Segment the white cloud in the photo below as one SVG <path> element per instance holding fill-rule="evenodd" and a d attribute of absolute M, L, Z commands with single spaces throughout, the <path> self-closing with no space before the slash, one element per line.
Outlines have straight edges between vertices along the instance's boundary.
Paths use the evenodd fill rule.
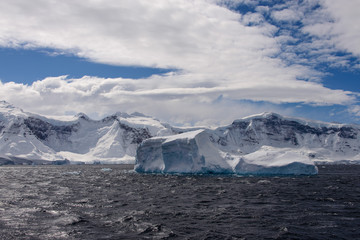
<path fill-rule="evenodd" d="M 272 6 L 264 15 L 268 12 L 275 21 L 279 28 L 277 35 L 277 39 L 281 49 L 277 56 L 289 64 L 300 64 L 315 68 L 325 64 L 331 67 L 336 68 L 345 69 L 356 68 L 356 63 L 353 58 L 359 59 L 358 48 L 359 31 L 358 30 L 360 19 L 356 10 L 359 4 L 360 0 L 348 1 L 317 0 L 309 1 L 295 1 L 291 0 L 283 4 Z M 342 54 L 337 54 L 342 51 Z"/>
<path fill-rule="evenodd" d="M 194 87 L 193 85 L 208 79 L 207 75 L 203 80 L 201 76 L 172 74 L 168 76 L 155 76 L 144 79 L 109 79 L 93 77 L 85 77 L 77 79 L 69 79 L 65 76 L 48 78 L 35 82 L 30 86 L 13 83 L 0 83 L 0 95 L 6 100 L 28 111 L 48 115 L 62 115 L 67 112 L 84 112 L 92 116 L 99 117 L 119 111 L 131 112 L 136 111 L 159 117 L 164 120 L 182 124 L 191 123 L 211 124 L 216 123 L 228 123 L 235 118 L 263 111 L 276 111 L 289 114 L 289 110 L 280 108 L 270 104 L 257 105 L 240 103 L 243 99 L 255 101 L 266 101 L 270 103 L 299 102 L 324 105 L 339 103 L 351 103 L 355 101 L 351 93 L 338 90 L 330 90 L 314 82 L 295 81 L 291 82 L 283 81 L 275 82 L 271 80 L 238 82 L 234 81 L 232 86 L 220 83 L 205 87 Z M 195 79 L 194 83 L 189 83 L 186 79 Z M 219 96 L 223 96 L 221 101 L 216 101 Z"/>
<path fill-rule="evenodd" d="M 20 1 L 1 1 L 0 6 L 1 19 L 0 24 L 0 36 L 3 36 L 14 44 L 28 44 L 32 47 L 47 47 L 73 51 L 77 55 L 101 62 L 126 65 L 137 65 L 163 67 L 176 67 L 189 70 L 207 66 L 209 61 L 202 61 L 208 58 L 215 58 L 219 53 L 227 50 L 229 44 L 234 48 L 236 43 L 243 40 L 242 34 L 255 39 L 258 35 L 262 41 L 261 32 L 247 29 L 238 23 L 238 15 L 222 7 L 202 1 L 147 1 L 131 0 L 119 2 L 115 1 L 90 1 L 90 2 L 67 0 L 59 2 L 55 5 L 50 1 L 36 0 L 31 2 L 18 0 Z M 262 46 L 257 46 L 251 42 L 243 41 L 250 50 L 257 50 Z"/>
<path fill-rule="evenodd" d="M 347 51 L 356 55 L 359 57 L 360 55 L 360 46 L 359 42 L 360 38 L 360 17 L 359 13 L 360 5 L 360 0 L 350 0 L 342 1 L 326 0 L 325 3 L 328 9 L 335 18 L 334 27 L 332 31 L 336 36 L 335 39 L 335 43 L 341 48 L 347 50 Z"/>
<path fill-rule="evenodd" d="M 356 119 L 359 120 L 360 114 L 360 105 L 353 105 L 352 107 L 351 105 L 348 109 L 348 111 L 353 117 L 354 115 Z"/>
<path fill-rule="evenodd" d="M 299 12 L 289 9 L 285 9 L 278 11 L 274 11 L 272 12 L 272 16 L 275 20 L 280 21 L 298 21 L 303 17 L 299 14 L 301 14 L 301 12 Z"/>
<path fill-rule="evenodd" d="M 322 8 L 314 13 L 313 16 L 306 21 L 307 25 L 303 30 L 306 32 L 324 39 L 330 39 L 337 48 L 339 50 L 346 51 L 360 58 L 360 47 L 359 43 L 360 35 L 360 17 L 359 13 L 360 5 L 360 0 L 346 0 L 342 1 L 330 0 L 321 0 Z"/>
<path fill-rule="evenodd" d="M 49 115 L 61 115 L 67 112 L 79 112 L 106 114 L 116 111 L 141 111 L 148 114 L 168 118 L 176 116 L 173 122 L 201 122 L 202 118 L 208 117 L 216 121 L 232 118 L 241 111 L 251 113 L 259 111 L 243 104 L 216 103 L 212 102 L 221 95 L 230 102 L 240 100 L 265 101 L 273 103 L 298 102 L 317 105 L 349 104 L 355 101 L 353 93 L 340 90 L 332 90 L 310 80 L 319 78 L 321 74 L 311 68 L 297 64 L 287 65 L 280 59 L 272 56 L 284 54 L 282 47 L 288 42 L 296 42 L 295 38 L 286 34 L 276 38 L 272 37 L 279 28 L 266 22 L 260 13 L 269 12 L 269 8 L 259 8 L 257 13 L 242 15 L 214 3 L 229 3 L 229 1 L 201 0 L 157 0 L 152 1 L 130 0 L 121 1 L 111 0 L 104 1 L 96 0 L 91 1 L 71 0 L 58 1 L 38 0 L 2 0 L 0 4 L 0 46 L 7 47 L 34 48 L 54 48 L 61 52 L 69 52 L 92 61 L 117 65 L 134 65 L 180 69 L 180 71 L 163 76 L 155 76 L 145 79 L 108 79 L 89 77 L 70 79 L 63 77 L 48 78 L 35 82 L 30 86 L 12 83 L 0 83 L 0 93 L 2 98 L 27 110 Z M 271 16 L 280 21 L 296 21 L 302 19 L 304 11 L 290 4 L 290 8 L 279 7 Z M 287 58 L 298 64 L 303 60 L 290 50 L 285 51 Z M 233 1 L 233 4 L 251 4 L 246 0 Z M 309 48 L 313 51 L 321 49 L 312 43 Z M 306 32 L 316 31 L 315 27 L 307 27 Z M 351 45 L 342 47 L 351 49 Z M 352 51 L 356 54 L 356 45 Z M 355 37 L 350 34 L 347 38 Z"/>

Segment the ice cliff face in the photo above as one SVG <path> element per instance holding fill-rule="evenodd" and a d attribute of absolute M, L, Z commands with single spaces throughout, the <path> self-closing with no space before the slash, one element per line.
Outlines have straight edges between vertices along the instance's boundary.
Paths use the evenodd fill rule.
<path fill-rule="evenodd" d="M 91 163 L 95 162 L 108 163 L 133 163 L 136 150 L 139 143 L 148 138 L 165 135 L 176 134 L 177 130 L 150 117 L 137 113 L 132 114 L 118 113 L 98 121 L 92 120 L 84 114 L 79 114 L 69 121 L 62 121 L 50 119 L 29 113 L 26 113 L 6 102 L 2 101 L 0 104 L 0 164 L 22 163 L 26 164 L 43 160 L 54 161 L 60 161 L 68 160 L 74 162 L 80 162 Z"/>
<path fill-rule="evenodd" d="M 332 124 L 284 117 L 273 113 L 267 113 L 234 121 L 231 125 L 218 128 L 214 130 L 206 129 L 173 136 L 148 139 L 138 147 L 135 170 L 141 172 L 162 172 L 203 173 L 213 172 L 218 173 L 263 174 L 315 174 L 317 170 L 313 163 L 323 161 L 330 162 L 342 160 L 356 161 L 360 159 L 360 147 L 359 126 L 353 125 Z"/>

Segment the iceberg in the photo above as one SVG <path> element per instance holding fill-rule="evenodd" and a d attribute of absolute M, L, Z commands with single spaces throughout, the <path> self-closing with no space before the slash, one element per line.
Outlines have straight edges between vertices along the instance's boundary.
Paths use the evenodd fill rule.
<path fill-rule="evenodd" d="M 232 146 L 227 145 L 226 148 L 214 140 L 215 131 L 208 129 L 203 129 L 176 135 L 150 138 L 144 141 L 139 145 L 136 155 L 135 171 L 143 173 L 172 173 L 195 174 L 207 174 L 211 173 L 220 174 L 263 175 L 313 175 L 318 173 L 317 168 L 309 157 L 305 149 L 296 150 L 289 148 L 277 148 L 268 146 L 264 146 L 254 152 L 247 154 L 243 154 L 239 151 L 239 146 L 234 145 Z"/>

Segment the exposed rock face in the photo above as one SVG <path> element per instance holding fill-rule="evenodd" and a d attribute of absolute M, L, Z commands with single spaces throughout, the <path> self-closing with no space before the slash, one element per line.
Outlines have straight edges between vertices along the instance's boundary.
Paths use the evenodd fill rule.
<path fill-rule="evenodd" d="M 53 125 L 43 120 L 35 118 L 36 117 L 29 117 L 25 119 L 24 120 L 24 125 L 27 127 L 31 134 L 35 135 L 38 139 L 45 141 L 49 139 L 50 137 L 55 136 L 58 138 L 62 139 L 66 139 L 70 137 L 72 133 L 77 131 L 79 127 L 79 123 L 75 124 L 63 126 L 59 126 Z"/>

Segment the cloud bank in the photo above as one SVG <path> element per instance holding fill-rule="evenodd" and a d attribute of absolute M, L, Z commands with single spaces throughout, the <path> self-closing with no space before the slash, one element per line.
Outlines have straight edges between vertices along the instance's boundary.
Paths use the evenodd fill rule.
<path fill-rule="evenodd" d="M 264 110 L 290 111 L 285 109 L 252 109 L 253 105 L 240 103 L 241 100 L 262 101 L 270 104 L 291 103 L 301 103 L 315 105 L 329 105 L 338 104 L 355 106 L 358 93 L 324 87 L 320 80 L 324 74 L 311 66 L 314 61 L 349 64 L 348 58 L 336 56 L 337 51 L 345 51 L 352 56 L 359 56 L 360 50 L 355 38 L 360 39 L 358 29 L 350 21 L 360 22 L 354 6 L 360 1 L 345 1 L 340 4 L 335 1 L 304 1 L 301 5 L 295 1 L 286 1 L 286 4 L 256 7 L 254 11 L 244 14 L 234 11 L 234 6 L 257 3 L 245 1 L 173 0 L 169 1 L 161 0 L 152 1 L 130 0 L 121 1 L 111 0 L 106 1 L 94 0 L 90 1 L 70 0 L 59 1 L 37 0 L 5 0 L 0 2 L 0 46 L 4 47 L 34 49 L 41 48 L 55 49 L 59 53 L 69 53 L 96 62 L 115 65 L 159 67 L 178 70 L 164 75 L 155 75 L 145 79 L 101 78 L 85 76 L 79 79 L 70 79 L 65 76 L 51 77 L 37 81 L 30 85 L 11 83 L 0 83 L 0 93 L 2 98 L 27 110 L 49 115 L 62 115 L 79 111 L 102 115 L 120 111 L 140 111 L 175 122 L 202 123 L 202 119 L 207 118 L 214 122 L 227 121 L 232 118 Z M 298 40 L 294 28 L 299 32 L 313 36 L 305 41 Z"/>

